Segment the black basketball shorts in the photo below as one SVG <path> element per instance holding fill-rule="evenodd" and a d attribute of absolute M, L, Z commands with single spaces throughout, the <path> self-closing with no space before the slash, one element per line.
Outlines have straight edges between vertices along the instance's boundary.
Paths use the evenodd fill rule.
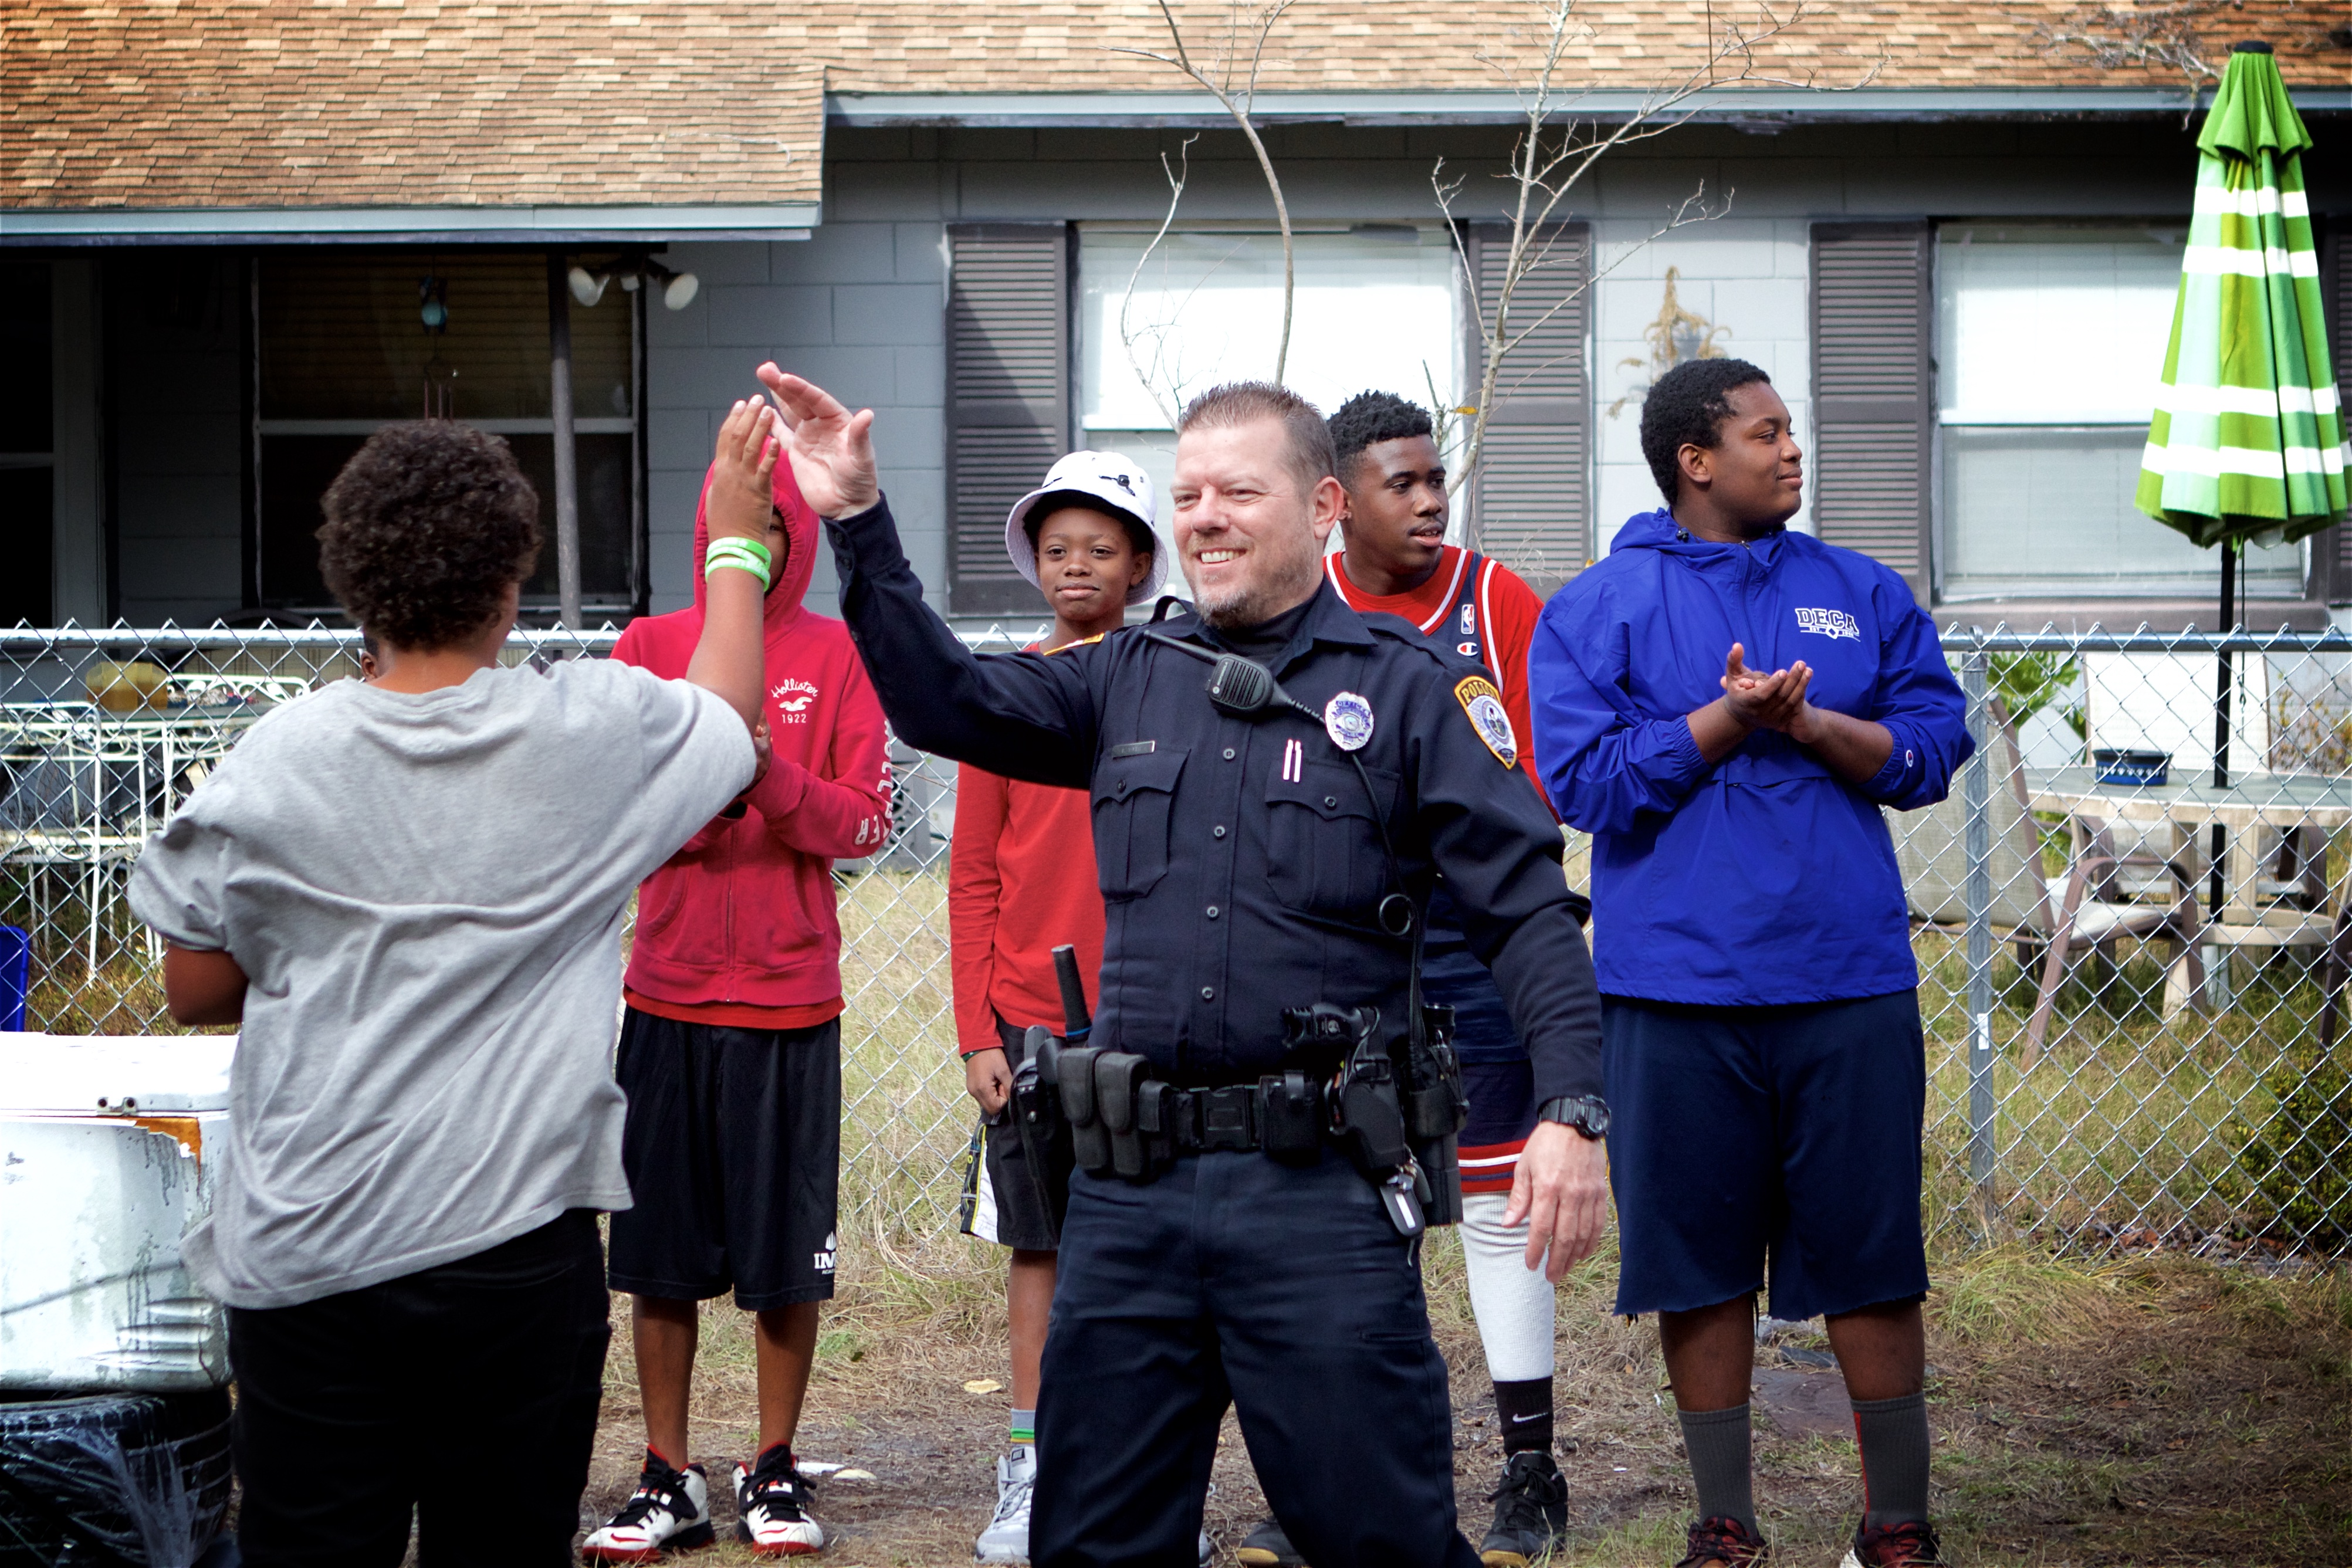
<path fill-rule="evenodd" d="M 733 1290 L 737 1306 L 754 1312 L 833 1297 L 835 1268 L 841 1094 L 839 1019 L 799 1030 L 760 1030 L 674 1020 L 627 1008 L 616 1061 L 616 1078 L 628 1100 L 622 1155 L 635 1206 L 612 1217 L 608 1279 L 613 1290 L 672 1300 L 710 1300 Z"/>

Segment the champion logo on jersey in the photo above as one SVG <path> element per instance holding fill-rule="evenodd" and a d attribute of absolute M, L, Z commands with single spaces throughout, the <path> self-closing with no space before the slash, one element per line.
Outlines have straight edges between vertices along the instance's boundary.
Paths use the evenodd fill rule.
<path fill-rule="evenodd" d="M 1479 644 L 1474 641 L 1465 641 L 1457 643 L 1457 653 L 1466 657 L 1475 658 L 1479 657 Z"/>
<path fill-rule="evenodd" d="M 1800 632 L 1825 635 L 1834 639 L 1860 640 L 1861 633 L 1857 622 L 1850 613 L 1838 610 L 1799 607 L 1794 612 Z"/>
<path fill-rule="evenodd" d="M 790 676 L 772 688 L 770 695 L 776 702 L 785 724 L 804 724 L 808 722 L 807 710 L 819 694 L 818 687 L 811 683 Z"/>

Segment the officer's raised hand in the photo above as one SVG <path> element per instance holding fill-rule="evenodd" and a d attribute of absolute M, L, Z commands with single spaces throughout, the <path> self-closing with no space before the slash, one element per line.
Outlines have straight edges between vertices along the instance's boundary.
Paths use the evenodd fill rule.
<path fill-rule="evenodd" d="M 756 375 L 774 394 L 791 434 L 787 448 L 795 481 L 804 499 L 820 517 L 833 520 L 853 516 L 872 507 L 879 497 L 871 438 L 872 409 L 852 412 L 823 389 L 769 362 L 760 365 Z"/>
<path fill-rule="evenodd" d="M 1570 1267 L 1591 1256 L 1596 1250 L 1606 1218 L 1607 1168 L 1604 1145 L 1557 1122 L 1538 1122 L 1521 1153 L 1503 1224 L 1507 1228 L 1526 1218 L 1531 1227 L 1525 1261 L 1531 1270 L 1541 1268 L 1548 1280 L 1557 1283 Z"/>

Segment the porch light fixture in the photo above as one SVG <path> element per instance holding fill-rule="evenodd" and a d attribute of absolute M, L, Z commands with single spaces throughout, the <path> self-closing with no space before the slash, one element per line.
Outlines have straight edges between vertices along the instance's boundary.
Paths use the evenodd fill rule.
<path fill-rule="evenodd" d="M 612 280 L 612 275 L 604 273 L 593 274 L 578 264 L 569 268 L 568 280 L 572 296 L 581 306 L 592 308 L 598 304 L 606 287 Z"/>
<path fill-rule="evenodd" d="M 596 307 L 609 285 L 617 279 L 625 292 L 634 293 L 648 277 L 662 283 L 661 298 L 667 309 L 682 311 L 698 293 L 698 279 L 694 274 L 676 271 L 648 258 L 635 266 L 613 271 L 593 273 L 578 264 L 569 268 L 568 280 L 572 298 L 584 307 Z"/>

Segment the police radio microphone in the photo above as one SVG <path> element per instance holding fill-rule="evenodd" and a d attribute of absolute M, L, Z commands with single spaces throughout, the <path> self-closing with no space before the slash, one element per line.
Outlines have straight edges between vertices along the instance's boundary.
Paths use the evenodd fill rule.
<path fill-rule="evenodd" d="M 1294 711 L 1321 723 L 1321 715 L 1289 695 L 1265 666 L 1234 653 L 1214 652 L 1147 629 L 1142 634 L 1147 638 L 1213 664 L 1206 689 L 1210 700 L 1219 710 L 1237 717 L 1255 719 L 1282 711 Z"/>

